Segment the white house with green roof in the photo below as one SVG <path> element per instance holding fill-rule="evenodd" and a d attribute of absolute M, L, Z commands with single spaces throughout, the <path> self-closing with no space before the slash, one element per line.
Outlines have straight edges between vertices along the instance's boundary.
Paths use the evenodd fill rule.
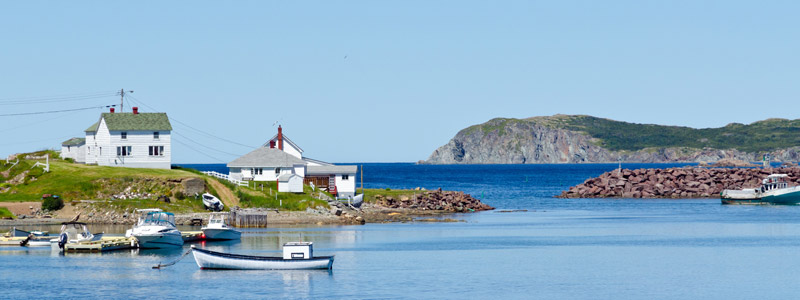
<path fill-rule="evenodd" d="M 117 166 L 124 167 L 169 169 L 171 165 L 171 132 L 172 128 L 166 113 L 139 113 L 135 106 L 132 113 L 102 113 L 99 120 L 85 131 L 86 135 L 85 142 L 86 163 L 104 166 Z"/>
<path fill-rule="evenodd" d="M 86 157 L 85 153 L 86 147 L 85 138 L 74 137 L 66 141 L 62 142 L 60 157 L 63 159 L 69 158 L 79 163 L 84 163 Z"/>

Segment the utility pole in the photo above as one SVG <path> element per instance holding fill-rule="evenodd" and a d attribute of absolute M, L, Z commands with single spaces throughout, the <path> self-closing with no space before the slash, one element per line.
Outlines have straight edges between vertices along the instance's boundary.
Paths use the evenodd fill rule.
<path fill-rule="evenodd" d="M 121 89 L 119 93 L 120 97 L 121 97 L 120 102 L 120 111 L 118 112 L 122 113 L 123 111 L 123 105 L 124 97 L 126 93 L 132 93 L 135 91 L 131 90 L 126 92 L 126 91 L 123 90 L 125 89 Z"/>

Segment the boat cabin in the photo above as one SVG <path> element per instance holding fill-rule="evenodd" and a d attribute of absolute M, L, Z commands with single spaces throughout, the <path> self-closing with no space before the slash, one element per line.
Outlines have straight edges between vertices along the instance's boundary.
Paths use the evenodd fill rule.
<path fill-rule="evenodd" d="M 773 174 L 762 180 L 762 185 L 760 189 L 761 193 L 772 190 L 787 188 L 788 186 L 787 180 L 788 176 L 787 174 Z"/>
<path fill-rule="evenodd" d="M 155 225 L 168 226 L 175 227 L 175 218 L 173 213 L 160 211 L 156 211 L 154 212 L 148 212 L 142 222 L 143 225 Z"/>
<path fill-rule="evenodd" d="M 93 236 L 86 226 L 86 223 L 78 222 L 66 222 L 62 223 L 61 234 L 67 234 L 67 240 L 81 240 L 90 238 Z"/>
<path fill-rule="evenodd" d="M 313 258 L 313 242 L 289 242 L 284 244 L 283 249 L 283 259 L 309 259 Z"/>

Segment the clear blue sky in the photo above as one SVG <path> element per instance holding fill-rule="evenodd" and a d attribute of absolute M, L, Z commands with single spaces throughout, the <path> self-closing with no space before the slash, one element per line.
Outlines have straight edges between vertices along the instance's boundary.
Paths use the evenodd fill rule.
<path fill-rule="evenodd" d="M 797 119 L 800 70 L 800 5 L 795 1 L 339 1 L 208 1 L 18 1 L 0 3 L 0 114 L 61 110 L 120 102 L 114 91 L 123 88 L 135 91 L 132 97 L 191 127 L 246 145 L 259 146 L 276 132 L 273 122 L 280 121 L 289 137 L 304 148 L 306 156 L 333 162 L 392 162 L 424 160 L 462 128 L 498 117 L 525 117 L 557 114 L 586 114 L 631 122 L 716 128 L 731 122 L 749 123 L 771 117 Z M 99 117 L 100 109 L 33 116 L 0 117 L 0 155 L 57 147 L 68 137 L 78 136 Z M 178 143 L 173 143 L 173 161 L 178 163 L 227 162 L 252 149 L 205 136 L 173 121 Z M 109 96 L 82 100 L 51 102 L 34 101 L 64 95 L 86 95 L 102 92 Z M 212 148 L 186 147 L 196 141 Z"/>

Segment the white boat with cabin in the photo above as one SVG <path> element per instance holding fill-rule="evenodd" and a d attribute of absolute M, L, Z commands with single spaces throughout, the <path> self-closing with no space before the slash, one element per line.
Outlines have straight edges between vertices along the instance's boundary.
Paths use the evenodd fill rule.
<path fill-rule="evenodd" d="M 290 242 L 283 245 L 283 257 L 273 257 L 257 256 L 234 254 L 212 251 L 198 248 L 192 245 L 192 251 L 195 259 L 198 265 L 201 269 L 221 269 L 244 270 L 300 270 L 323 269 L 332 269 L 332 265 L 334 260 L 334 256 L 327 256 L 313 257 L 313 242 Z"/>
<path fill-rule="evenodd" d="M 157 209 L 144 209 L 137 212 L 143 213 L 133 228 L 126 231 L 126 237 L 135 237 L 140 248 L 148 248 L 153 249 L 181 247 L 184 243 L 181 233 L 176 227 L 174 214 Z"/>
<path fill-rule="evenodd" d="M 237 240 L 241 238 L 241 232 L 238 231 L 230 227 L 226 222 L 226 218 L 228 214 L 224 213 L 212 213 L 210 217 L 207 225 L 201 228 L 205 239 L 212 240 Z"/>
<path fill-rule="evenodd" d="M 54 239 L 50 239 L 50 243 L 51 247 L 63 250 L 65 245 L 84 242 L 97 241 L 102 240 L 103 233 L 93 234 L 88 230 L 85 222 L 66 222 L 62 223 L 61 232 L 58 237 Z"/>

